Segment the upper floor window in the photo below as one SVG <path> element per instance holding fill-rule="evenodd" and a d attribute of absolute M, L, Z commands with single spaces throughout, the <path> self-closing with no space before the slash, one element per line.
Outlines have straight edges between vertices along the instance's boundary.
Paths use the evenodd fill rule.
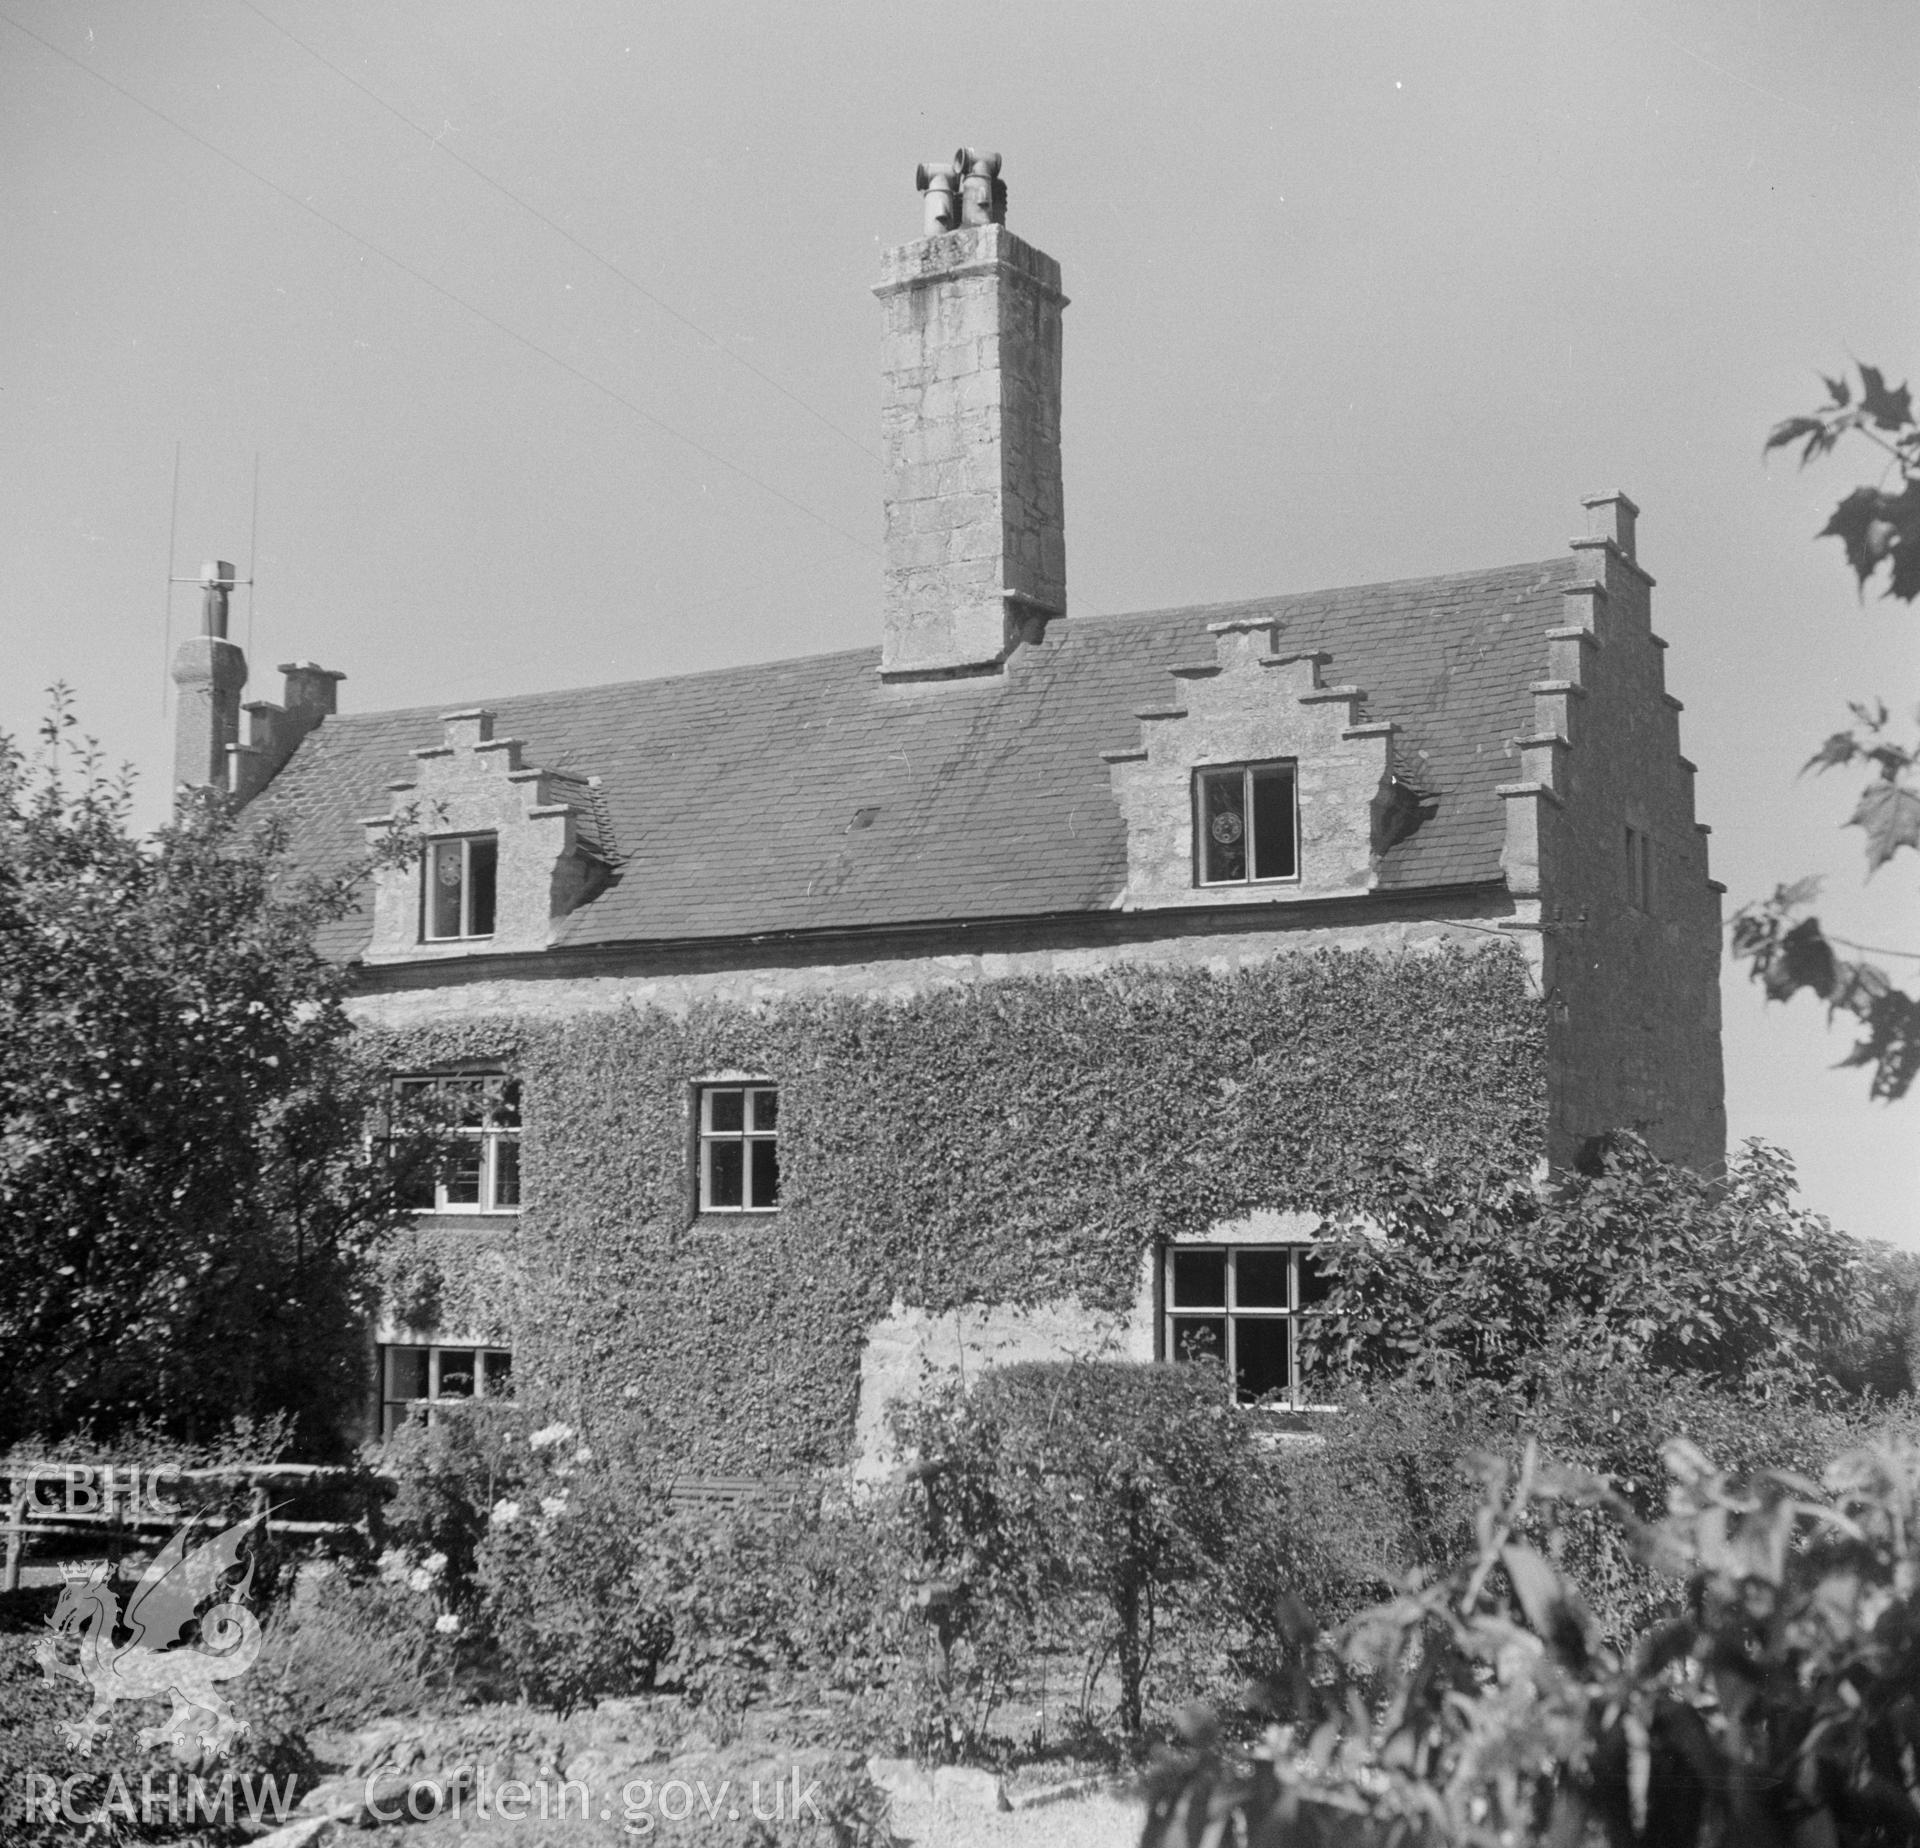
<path fill-rule="evenodd" d="M 1298 877 L 1296 775 L 1291 761 L 1211 767 L 1197 770 L 1194 777 L 1196 879 L 1201 885 L 1238 884 Z"/>
<path fill-rule="evenodd" d="M 496 835 L 431 840 L 427 845 L 423 871 L 422 938 L 428 942 L 490 937 L 495 929 L 498 847 Z"/>
<path fill-rule="evenodd" d="M 1265 1245 L 1257 1246 L 1174 1246 L 1166 1252 L 1164 1353 L 1175 1361 L 1211 1360 L 1225 1367 L 1237 1403 L 1262 1403 L 1296 1409 L 1307 1405 L 1301 1347 L 1308 1320 L 1326 1303 L 1330 1287 L 1309 1245 Z"/>
<path fill-rule="evenodd" d="M 445 1073 L 396 1079 L 396 1090 L 429 1095 L 446 1113 L 454 1146 L 449 1160 L 406 1204 L 415 1211 L 510 1212 L 520 1208 L 520 1086 L 517 1079 L 489 1073 Z"/>
<path fill-rule="evenodd" d="M 704 1212 L 772 1211 L 777 1207 L 780 1183 L 777 1135 L 778 1098 L 775 1086 L 760 1084 L 712 1084 L 701 1087 L 699 1094 L 699 1207 Z"/>
<path fill-rule="evenodd" d="M 1651 838 L 1647 831 L 1628 824 L 1624 830 L 1626 901 L 1632 908 L 1650 912 L 1653 908 L 1653 870 Z"/>

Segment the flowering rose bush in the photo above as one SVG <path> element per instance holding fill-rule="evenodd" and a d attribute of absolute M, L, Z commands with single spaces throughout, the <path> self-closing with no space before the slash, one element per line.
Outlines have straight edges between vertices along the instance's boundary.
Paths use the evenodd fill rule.
<path fill-rule="evenodd" d="M 473 1586 L 476 1620 L 498 1649 L 500 1665 L 525 1697 L 566 1710 L 602 1694 L 624 1693 L 647 1687 L 672 1642 L 672 1626 L 656 1598 L 657 1575 L 651 1570 L 654 1537 L 665 1516 L 665 1499 L 638 1468 L 609 1466 L 564 1423 L 531 1432 L 520 1455 L 512 1493 L 484 1503 L 483 1528 L 474 1553 Z"/>

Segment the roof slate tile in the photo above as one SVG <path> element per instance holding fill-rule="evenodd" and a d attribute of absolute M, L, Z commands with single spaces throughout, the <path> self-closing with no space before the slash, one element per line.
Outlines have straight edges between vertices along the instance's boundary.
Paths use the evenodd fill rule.
<path fill-rule="evenodd" d="M 1365 718 L 1396 722 L 1395 763 L 1440 802 L 1431 819 L 1382 858 L 1383 889 L 1474 883 L 1499 878 L 1505 818 L 1493 788 L 1511 773 L 1510 740 L 1532 730 L 1531 682 L 1541 677 L 1574 561 L 1566 558 L 1475 573 L 1056 623 L 999 676 L 936 684 L 883 684 L 874 649 L 662 679 L 482 701 L 496 713 L 497 735 L 523 738 L 527 763 L 598 779 L 590 828 L 622 856 L 607 888 L 559 924 L 555 942 L 572 946 L 1111 909 L 1125 886 L 1127 844 L 1102 752 L 1139 746 L 1137 711 L 1179 702 L 1170 668 L 1212 658 L 1211 622 L 1274 617 L 1280 653 L 1324 652 L 1323 681 L 1366 689 Z M 387 784 L 407 775 L 410 750 L 439 742 L 438 707 L 334 716 L 306 739 L 258 804 L 290 820 L 299 858 L 311 867 L 342 867 L 364 849 L 359 820 L 388 811 Z M 368 938 L 364 912 L 329 932 L 329 952 L 352 957 Z M 871 826 L 849 833 L 856 808 L 878 807 Z"/>

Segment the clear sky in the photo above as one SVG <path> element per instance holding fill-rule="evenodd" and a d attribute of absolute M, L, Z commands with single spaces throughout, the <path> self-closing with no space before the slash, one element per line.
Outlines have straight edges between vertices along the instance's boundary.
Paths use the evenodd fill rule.
<path fill-rule="evenodd" d="M 1081 615 L 1547 558 L 1579 527 L 1581 493 L 1622 486 L 1642 504 L 1641 544 L 1728 909 L 1792 877 L 1826 874 L 1828 927 L 1867 943 L 1920 950 L 1914 855 L 1864 884 L 1849 778 L 1795 775 L 1853 697 L 1913 706 L 1920 616 L 1854 595 L 1836 546 L 1812 542 L 1832 500 L 1874 469 L 1865 449 L 1806 474 L 1760 459 L 1763 434 L 1852 358 L 1919 371 L 1920 11 L 1910 0 L 1263 0 L 1263 4 L 647 5 L 571 0 L 0 0 L 0 634 L 0 728 L 30 729 L 54 680 L 73 686 L 88 729 L 141 772 L 145 820 L 165 804 L 165 580 L 175 445 L 182 453 L 175 572 L 216 554 L 247 564 L 254 455 L 260 456 L 256 610 L 236 602 L 262 698 L 295 655 L 346 671 L 349 706 L 443 703 L 865 645 L 879 634 L 878 256 L 919 227 L 911 170 L 963 141 L 1004 151 L 1014 229 L 1062 261 L 1068 293 L 1065 420 L 1070 604 Z M 1920 1102 L 1876 1108 L 1810 999 L 1768 1010 L 1738 970 L 1725 983 L 1730 1122 L 1795 1154 L 1809 1202 L 1849 1229 L 1920 1246 Z M 172 635 L 195 621 L 196 594 L 179 590 Z"/>

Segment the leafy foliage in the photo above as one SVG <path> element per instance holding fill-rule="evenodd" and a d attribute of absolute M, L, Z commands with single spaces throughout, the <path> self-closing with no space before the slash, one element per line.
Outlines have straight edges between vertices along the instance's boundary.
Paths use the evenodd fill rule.
<path fill-rule="evenodd" d="M 1903 990 L 1876 964 L 1841 957 L 1808 909 L 1819 891 L 1817 879 L 1780 885 L 1769 899 L 1743 906 L 1733 921 L 1733 948 L 1772 1001 L 1784 1001 L 1805 988 L 1827 1003 L 1830 1020 L 1842 1012 L 1853 1016 L 1865 1030 L 1842 1065 L 1872 1069 L 1871 1096 L 1889 1101 L 1906 1095 L 1920 1069 L 1920 999 Z M 1920 597 L 1920 432 L 1907 386 L 1889 386 L 1879 369 L 1862 364 L 1857 395 L 1845 377 L 1825 379 L 1830 397 L 1812 414 L 1786 419 L 1768 436 L 1767 451 L 1799 445 L 1801 465 L 1830 454 L 1844 436 L 1859 435 L 1885 451 L 1897 485 L 1862 486 L 1843 497 L 1820 535 L 1840 538 L 1861 591 L 1886 568 L 1885 596 L 1909 603 Z M 1920 849 L 1920 793 L 1911 780 L 1920 752 L 1891 735 L 1885 704 L 1854 702 L 1852 726 L 1829 737 L 1804 768 L 1822 771 L 1871 763 L 1879 775 L 1865 787 L 1848 824 L 1862 829 L 1869 877 L 1903 849 Z"/>
<path fill-rule="evenodd" d="M 382 1539 L 413 1558 L 442 1558 L 446 1595 L 454 1605 L 470 1605 L 478 1550 L 487 1530 L 488 1512 L 499 1500 L 520 1495 L 534 1457 L 523 1440 L 530 1429 L 520 1404 L 481 1399 L 445 1409 L 430 1422 L 409 1419 L 372 1455 L 395 1486 L 381 1518 Z"/>
<path fill-rule="evenodd" d="M 947 1653 L 964 1638 L 989 1674 L 1015 1656 L 1065 1642 L 1084 1650 L 1082 1686 L 1090 1691 L 1110 1659 L 1117 1670 L 1121 1727 L 1133 1739 L 1144 1726 L 1149 1677 L 1160 1650 L 1224 1638 L 1253 1615 L 1241 1601 L 1249 1583 L 1265 1584 L 1287 1548 L 1286 1496 L 1249 1419 L 1234 1408 L 1210 1368 L 1070 1361 L 1011 1365 L 990 1371 L 968 1395 L 948 1394 L 905 1415 L 901 1433 L 917 1452 L 920 1600 Z"/>
<path fill-rule="evenodd" d="M 1663 1441 L 1679 1432 L 1740 1467 L 1805 1469 L 1853 1439 L 1870 1408 L 1913 1388 L 1916 1283 L 1906 1260 L 1850 1239 L 1795 1204 L 1791 1167 L 1781 1153 L 1753 1143 L 1734 1157 L 1722 1182 L 1656 1162 L 1632 1137 L 1619 1136 L 1549 1192 L 1510 1182 L 1465 1196 L 1405 1167 L 1398 1196 L 1372 1229 L 1347 1231 L 1322 1258 L 1335 1284 L 1313 1346 L 1314 1359 L 1344 1378 L 1348 1415 L 1329 1421 L 1325 1451 L 1302 1466 L 1303 1522 L 1322 1541 L 1333 1602 L 1342 1609 L 1416 1569 L 1431 1576 L 1451 1569 L 1471 1540 L 1455 1459 L 1476 1451 L 1516 1458 L 1529 1432 L 1565 1461 L 1607 1477 L 1643 1517 L 1653 1514 Z M 1585 1516 L 1565 1522 L 1564 1543 L 1611 1636 L 1644 1620 L 1658 1593 L 1615 1528 Z"/>
<path fill-rule="evenodd" d="M 183 1764 L 138 1738 L 162 1711 L 149 1701 L 127 1700 L 112 1708 L 88 1758 L 77 1758 L 60 1728 L 88 1711 L 92 1690 L 75 1681 L 47 1679 L 35 1655 L 60 1592 L 50 1585 L 0 1594 L 0 1838 L 13 1848 L 67 1848 L 76 1843 L 179 1842 L 186 1848 L 245 1843 L 283 1816 L 315 1774 L 315 1761 L 298 1727 L 290 1725 L 284 1689 L 265 1683 L 261 1666 L 228 1686 L 228 1699 L 247 1727 L 220 1762 Z M 58 1781 L 60 1820 L 49 1821 L 32 1799 L 29 1776 Z M 233 1779 L 231 1804 L 219 1802 L 224 1781 Z"/>
<path fill-rule="evenodd" d="M 365 1118 L 382 1082 L 351 1049 L 340 973 L 312 948 L 313 926 L 352 905 L 351 880 L 294 880 L 272 832 L 242 831 L 221 801 L 191 802 L 148 844 L 127 833 L 128 786 L 107 777 L 58 697 L 35 760 L 0 738 L 0 1343 L 9 1359 L 0 1443 L 31 1429 L 50 1439 L 86 1423 L 104 1434 L 141 1414 L 188 1438 L 240 1413 L 294 1412 L 310 1446 L 329 1442 L 335 1412 L 357 1388 L 350 1331 L 363 1296 L 365 1254 L 378 1233 L 398 1220 L 393 1172 L 367 1150 Z M 423 1158 L 404 1137 L 399 1162 Z"/>
<path fill-rule="evenodd" d="M 658 1676 L 699 1710 L 709 1736 L 733 1732 L 747 1707 L 771 1695 L 810 1702 L 854 1695 L 876 1697 L 879 1708 L 860 1717 L 886 1738 L 900 1730 L 900 1703 L 910 1659 L 925 1651 L 901 1595 L 907 1566 L 891 1501 L 878 1494 L 861 1507 L 800 1497 L 791 1504 L 687 1509 L 659 1526 L 649 1549 L 650 1600 L 666 1617 L 673 1639 Z"/>
<path fill-rule="evenodd" d="M 436 1614 L 427 1598 L 387 1575 L 376 1576 L 341 1563 L 319 1582 L 316 1595 L 275 1611 L 267 1625 L 261 1658 L 249 1681 L 251 1698 L 290 1736 L 303 1737 L 316 1730 L 345 1731 L 377 1718 L 422 1713 L 446 1690 L 451 1649 L 433 1627 Z"/>
<path fill-rule="evenodd" d="M 475 1556 L 474 1579 L 478 1618 L 524 1697 L 567 1711 L 603 1694 L 627 1694 L 647 1688 L 672 1641 L 671 1623 L 654 1596 L 648 1569 L 653 1532 L 666 1511 L 656 1485 L 632 1471 L 612 1469 L 563 1425 L 531 1432 L 525 1441 L 525 1465 L 513 1492 L 492 1504 Z"/>
<path fill-rule="evenodd" d="M 1751 964 L 1752 978 L 1762 983 L 1769 1000 L 1785 1001 L 1804 988 L 1828 1004 L 1829 1019 L 1843 1013 L 1853 1016 L 1864 1032 L 1839 1065 L 1871 1068 L 1870 1094 L 1878 1101 L 1893 1101 L 1906 1095 L 1920 1069 L 1920 999 L 1899 988 L 1879 965 L 1839 955 L 1815 916 L 1801 916 L 1818 892 L 1819 880 L 1811 879 L 1778 888 L 1768 900 L 1741 908 L 1733 920 L 1733 953 Z"/>
<path fill-rule="evenodd" d="M 1468 1378 L 1441 1385 L 1393 1379 L 1343 1393 L 1343 1416 L 1326 1421 L 1324 1446 L 1292 1465 L 1298 1522 L 1320 1556 L 1318 1607 L 1328 1617 L 1345 1617 L 1418 1573 L 1424 1581 L 1444 1576 L 1470 1555 L 1474 1542 L 1472 1480 L 1460 1469 L 1462 1457 L 1498 1456 L 1517 1466 L 1530 1434 L 1557 1459 L 1606 1478 L 1643 1519 L 1658 1514 L 1664 1476 L 1660 1452 L 1670 1437 L 1682 1436 L 1742 1473 L 1769 1469 L 1816 1473 L 1825 1458 L 1866 1439 L 1875 1414 L 1862 1405 L 1819 1406 L 1784 1390 L 1729 1392 L 1696 1375 L 1614 1360 L 1600 1346 L 1569 1346 L 1536 1353 L 1504 1383 Z M 1657 1615 L 1671 1594 L 1636 1555 L 1620 1527 L 1584 1509 L 1561 1514 L 1556 1557 L 1576 1577 L 1605 1636 L 1627 1638 Z"/>
<path fill-rule="evenodd" d="M 1481 1380 L 1510 1386 L 1543 1357 L 1554 1363 L 1574 1349 L 1611 1363 L 1696 1375 L 1726 1388 L 1749 1388 L 1771 1375 L 1810 1390 L 1826 1379 L 1827 1356 L 1854 1318 L 1866 1262 L 1859 1244 L 1795 1204 L 1792 1166 L 1782 1152 L 1751 1142 L 1731 1159 L 1724 1182 L 1659 1162 L 1635 1139 L 1622 1133 L 1580 1171 L 1545 1192 L 1516 1177 L 1494 1180 L 1470 1195 L 1407 1163 L 1377 1228 L 1350 1228 L 1322 1252 L 1335 1288 L 1313 1344 L 1318 1357 L 1354 1379 Z"/>
<path fill-rule="evenodd" d="M 1858 397 L 1844 377 L 1825 379 L 1830 398 L 1812 414 L 1785 419 L 1768 436 L 1766 451 L 1799 444 L 1801 465 L 1829 454 L 1846 434 L 1860 434 L 1887 452 L 1900 477 L 1898 487 L 1861 487 L 1849 493 L 1836 507 L 1821 535 L 1839 538 L 1862 590 L 1883 566 L 1888 572 L 1885 594 L 1909 602 L 1920 596 L 1920 425 L 1916 425 L 1908 386 L 1889 386 L 1878 368 L 1861 364 Z"/>
<path fill-rule="evenodd" d="M 1780 1473 L 1736 1481 L 1716 1471 L 1695 1446 L 1678 1439 L 1666 1448 L 1672 1512 L 1650 1526 L 1601 1478 L 1545 1463 L 1530 1445 L 1518 1470 L 1486 1459 L 1470 1554 L 1443 1578 L 1416 1578 L 1324 1639 L 1303 1624 L 1305 1642 L 1277 1699 L 1292 1717 L 1247 1761 L 1223 1755 L 1200 1722 L 1153 1773 L 1145 1848 L 1219 1841 L 1510 1848 L 1538 1840 L 1689 1847 L 1715 1841 L 1877 1848 L 1920 1840 L 1920 1801 L 1912 1769 L 1920 1737 L 1920 1453 L 1911 1444 L 1846 1454 L 1816 1483 Z M 1674 1590 L 1670 1614 L 1623 1647 L 1607 1642 L 1558 1559 L 1568 1517 L 1583 1512 L 1611 1522 Z"/>

